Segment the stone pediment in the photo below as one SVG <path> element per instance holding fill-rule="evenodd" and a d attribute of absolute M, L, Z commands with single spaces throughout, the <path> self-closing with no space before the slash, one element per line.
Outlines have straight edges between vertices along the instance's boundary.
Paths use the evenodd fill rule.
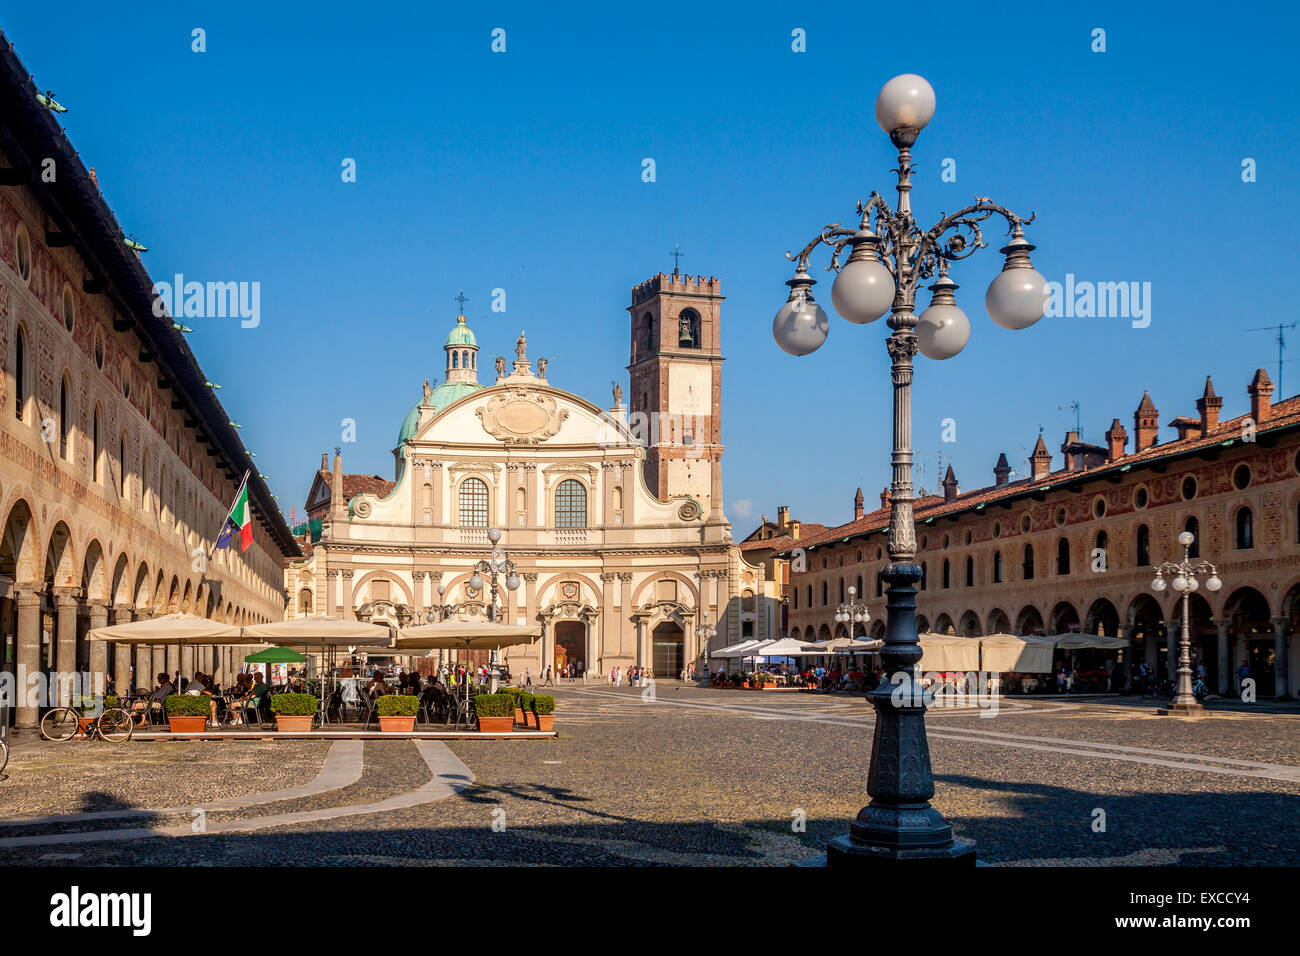
<path fill-rule="evenodd" d="M 492 395 L 485 404 L 475 410 L 485 431 L 494 438 L 508 444 L 540 444 L 557 434 L 569 414 L 568 409 L 561 409 L 553 396 L 537 389 L 521 387 Z"/>

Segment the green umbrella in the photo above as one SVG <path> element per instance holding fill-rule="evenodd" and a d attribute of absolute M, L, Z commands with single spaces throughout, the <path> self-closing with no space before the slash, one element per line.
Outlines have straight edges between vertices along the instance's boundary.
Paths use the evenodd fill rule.
<path fill-rule="evenodd" d="M 304 663 L 307 659 L 305 655 L 286 647 L 271 647 L 247 656 L 243 660 L 252 663 Z"/>

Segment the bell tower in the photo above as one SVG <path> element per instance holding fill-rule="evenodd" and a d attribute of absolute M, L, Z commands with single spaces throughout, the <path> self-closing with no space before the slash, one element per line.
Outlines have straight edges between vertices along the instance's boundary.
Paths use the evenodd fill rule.
<path fill-rule="evenodd" d="M 684 494 L 700 502 L 707 523 L 723 523 L 721 483 L 721 386 L 720 309 L 723 298 L 718 277 L 682 276 L 676 268 L 671 275 L 660 273 L 633 288 L 629 310 L 631 322 L 629 426 L 646 447 L 645 474 L 647 486 L 661 500 Z"/>

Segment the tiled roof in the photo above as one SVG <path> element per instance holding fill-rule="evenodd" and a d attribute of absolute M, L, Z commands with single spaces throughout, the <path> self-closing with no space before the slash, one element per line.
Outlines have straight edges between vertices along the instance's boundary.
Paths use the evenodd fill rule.
<path fill-rule="evenodd" d="M 916 522 L 970 510 L 998 501 L 1043 491 L 1061 484 L 1095 479 L 1109 473 L 1124 472 L 1162 460 L 1221 445 L 1233 444 L 1241 440 L 1243 427 L 1250 415 L 1244 414 L 1222 422 L 1207 435 L 1192 435 L 1185 439 L 1166 442 L 1087 469 L 1074 471 L 1059 469 L 1040 479 L 1023 479 L 1002 485 L 994 485 L 960 494 L 952 502 L 935 495 L 917 499 L 912 506 Z M 872 511 L 861 519 L 827 529 L 823 533 L 804 535 L 790 546 L 808 548 L 838 542 L 850 537 L 887 530 L 890 509 Z M 1256 434 L 1300 428 L 1300 395 L 1273 404 L 1270 415 L 1264 422 L 1256 424 Z"/>
<path fill-rule="evenodd" d="M 352 474 L 343 473 L 343 496 L 345 501 L 349 501 L 358 494 L 367 493 L 382 497 L 388 494 L 395 486 L 396 482 L 387 480 L 377 475 Z M 323 469 L 319 469 L 318 474 L 328 490 L 332 490 L 332 475 L 330 471 Z"/>

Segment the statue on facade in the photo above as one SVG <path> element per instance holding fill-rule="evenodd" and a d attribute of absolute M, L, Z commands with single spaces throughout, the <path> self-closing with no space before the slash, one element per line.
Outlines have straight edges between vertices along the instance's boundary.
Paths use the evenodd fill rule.
<path fill-rule="evenodd" d="M 541 378 L 545 378 L 547 365 L 549 360 L 545 357 L 540 357 L 537 361 L 538 376 Z"/>
<path fill-rule="evenodd" d="M 498 376 L 504 376 L 506 373 L 506 360 L 504 357 L 498 356 L 495 361 L 495 368 Z"/>
<path fill-rule="evenodd" d="M 516 348 L 517 360 L 521 363 L 526 362 L 526 340 L 524 332 L 521 331 L 521 334 L 516 343 Z"/>
<path fill-rule="evenodd" d="M 433 389 L 428 378 L 425 378 L 423 385 L 423 392 L 424 404 L 430 404 Z"/>
<path fill-rule="evenodd" d="M 615 380 L 612 384 L 614 403 L 615 407 L 621 407 L 622 403 L 622 397 L 623 393 L 621 383 Z"/>

